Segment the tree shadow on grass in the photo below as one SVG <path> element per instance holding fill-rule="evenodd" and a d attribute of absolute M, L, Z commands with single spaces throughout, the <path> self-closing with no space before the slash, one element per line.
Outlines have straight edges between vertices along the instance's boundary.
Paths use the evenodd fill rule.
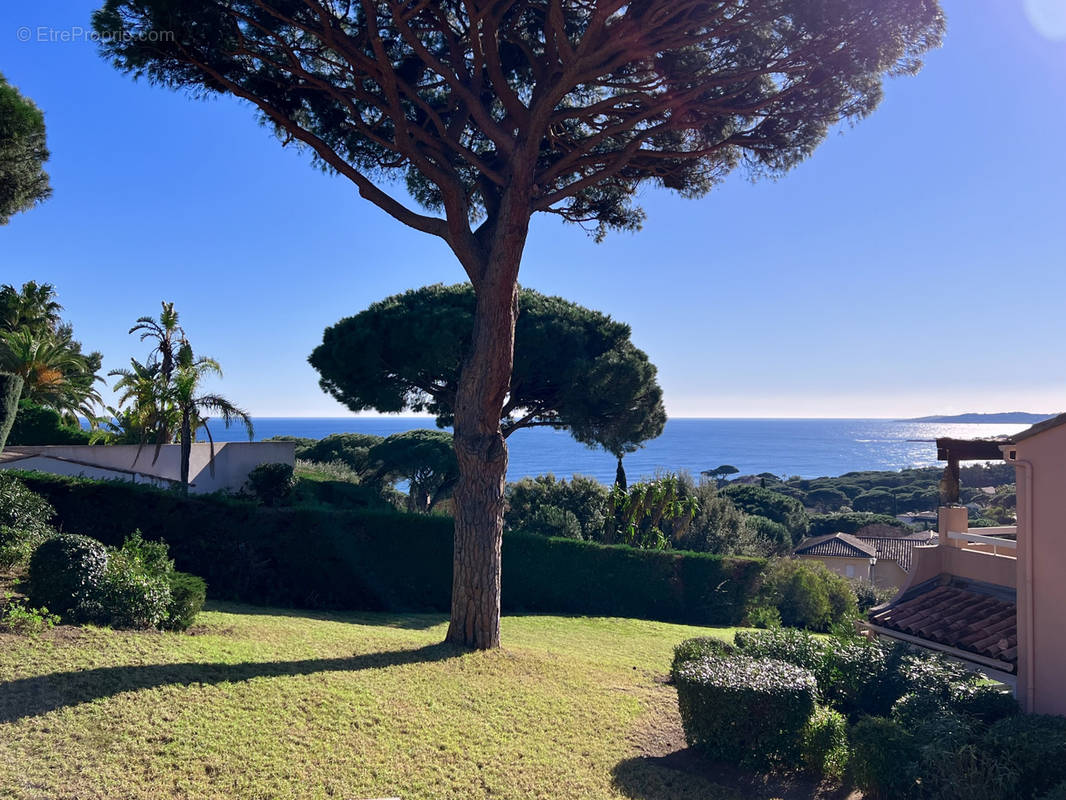
<path fill-rule="evenodd" d="M 167 664 L 116 666 L 64 672 L 0 682 L 0 723 L 13 722 L 59 709 L 114 696 L 120 693 L 169 686 L 212 685 L 221 683 L 245 681 L 259 677 L 297 676 L 323 672 L 348 672 L 441 661 L 462 656 L 468 650 L 446 643 L 440 643 L 415 649 L 376 652 L 342 658 L 328 658 L 273 662 L 244 662 L 235 664 L 191 662 Z"/>
<path fill-rule="evenodd" d="M 667 755 L 656 757 L 636 757 L 619 762 L 612 771 L 613 785 L 623 796 L 637 800 L 760 800 L 772 798 L 784 800 L 844 800 L 853 794 L 849 787 L 821 784 L 803 775 L 760 775 L 726 764 L 710 761 L 691 748 L 683 748 Z"/>
<path fill-rule="evenodd" d="M 399 612 L 379 612 L 360 610 L 305 609 L 265 606 L 258 606 L 226 601 L 211 601 L 205 606 L 205 610 L 253 616 L 267 616 L 290 617 L 333 622 L 350 623 L 410 630 L 426 630 L 448 622 L 448 613 L 418 612 L 405 613 Z"/>

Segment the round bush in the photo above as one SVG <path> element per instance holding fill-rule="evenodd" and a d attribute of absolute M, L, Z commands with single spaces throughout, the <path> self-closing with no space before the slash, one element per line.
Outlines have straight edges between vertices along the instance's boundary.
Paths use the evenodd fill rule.
<path fill-rule="evenodd" d="M 30 602 L 32 606 L 48 608 L 70 622 L 82 622 L 96 620 L 100 614 L 101 589 L 107 571 L 108 559 L 106 548 L 100 542 L 85 536 L 64 534 L 45 541 L 35 551 L 30 561 L 28 580 Z"/>
<path fill-rule="evenodd" d="M 263 504 L 271 506 L 279 504 L 289 497 L 295 484 L 293 466 L 281 463 L 268 463 L 259 465 L 249 472 L 247 481 L 253 493 Z"/>
<path fill-rule="evenodd" d="M 206 598 L 206 583 L 202 578 L 188 573 L 174 572 L 168 575 L 171 600 L 167 613 L 162 626 L 166 629 L 180 631 L 188 628 L 202 609 Z"/>
<path fill-rule="evenodd" d="M 756 769 L 796 763 L 802 734 L 815 709 L 816 683 L 811 671 L 780 661 L 736 656 L 708 657 L 683 664 L 677 671 L 677 686 L 679 708 L 687 742 L 705 752 L 712 758 Z"/>

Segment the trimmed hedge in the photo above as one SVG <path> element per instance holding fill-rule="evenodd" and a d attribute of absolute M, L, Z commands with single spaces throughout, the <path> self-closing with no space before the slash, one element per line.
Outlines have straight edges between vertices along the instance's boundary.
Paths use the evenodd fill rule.
<path fill-rule="evenodd" d="M 752 658 L 768 658 L 787 662 L 806 669 L 817 675 L 823 668 L 827 647 L 826 642 L 804 631 L 778 628 L 758 631 L 745 630 L 737 631 L 734 637 L 735 646 L 739 652 Z"/>
<path fill-rule="evenodd" d="M 707 657 L 716 657 L 733 655 L 736 651 L 735 647 L 724 640 L 713 637 L 695 637 L 683 641 L 675 647 L 671 668 L 671 678 L 676 682 L 679 670 L 684 664 Z"/>
<path fill-rule="evenodd" d="M 681 665 L 677 673 L 677 688 L 679 708 L 687 742 L 714 759 L 757 769 L 777 764 L 792 765 L 798 761 L 804 732 L 815 710 L 817 688 L 813 673 L 786 662 L 735 655 L 722 657 L 710 656 Z"/>
<path fill-rule="evenodd" d="M 54 505 L 59 525 L 119 547 L 127 533 L 139 528 L 146 539 L 165 540 L 178 569 L 204 577 L 214 599 L 282 606 L 370 610 L 447 611 L 451 599 L 452 521 L 448 518 L 387 512 L 261 508 L 250 502 L 218 497 L 188 497 L 135 484 L 27 473 L 24 482 Z M 698 624 L 739 625 L 763 564 L 763 560 L 666 551 L 649 551 L 508 532 L 503 541 L 503 610 L 635 617 Z"/>
<path fill-rule="evenodd" d="M 83 445 L 90 444 L 90 433 L 72 425 L 65 424 L 55 410 L 38 406 L 26 400 L 21 400 L 7 442 L 8 446 L 67 445 Z"/>

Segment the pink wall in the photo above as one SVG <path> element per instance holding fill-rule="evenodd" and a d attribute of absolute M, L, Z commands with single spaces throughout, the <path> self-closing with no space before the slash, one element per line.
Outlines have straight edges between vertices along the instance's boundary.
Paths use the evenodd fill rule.
<path fill-rule="evenodd" d="M 1018 551 L 1019 699 L 1028 712 L 1066 715 L 1066 426 L 1060 425 L 1023 440 L 1005 450 L 1009 460 L 1013 450 L 1016 467 L 1018 498 Z M 1031 647 L 1031 662 L 1022 648 Z"/>

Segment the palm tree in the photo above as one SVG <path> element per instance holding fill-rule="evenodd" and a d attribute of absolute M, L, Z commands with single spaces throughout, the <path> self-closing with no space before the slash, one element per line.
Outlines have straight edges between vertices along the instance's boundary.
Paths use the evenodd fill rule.
<path fill-rule="evenodd" d="M 158 320 L 149 316 L 141 316 L 129 331 L 130 334 L 140 333 L 140 342 L 150 338 L 156 340 L 156 344 L 149 356 L 148 364 L 158 367 L 162 380 L 168 384 L 173 374 L 176 352 L 182 346 L 188 344 L 184 329 L 179 324 L 179 316 L 173 303 L 161 302 L 162 310 Z"/>
<path fill-rule="evenodd" d="M 156 445 L 156 459 L 162 444 L 181 443 L 180 480 L 184 492 L 188 492 L 191 446 L 199 429 L 204 431 L 211 445 L 211 469 L 214 463 L 213 439 L 208 425 L 210 412 L 220 416 L 227 428 L 236 421 L 244 424 L 251 440 L 254 436 L 253 424 L 248 414 L 221 395 L 201 392 L 202 380 L 209 375 L 222 376 L 221 366 L 214 359 L 195 356 L 172 303 L 163 302 L 159 319 L 141 316 L 130 330 L 131 334 L 140 333 L 141 342 L 152 338 L 156 343 L 144 364 L 132 358 L 130 368 L 109 373 L 119 378 L 114 387 L 121 392 L 118 411 L 112 411 L 116 426 L 121 425 L 126 433 L 131 429 L 139 431 L 142 445 L 152 438 Z"/>
<path fill-rule="evenodd" d="M 72 340 L 69 326 L 60 326 L 52 336 L 39 336 L 28 326 L 14 331 L 0 332 L 0 370 L 20 376 L 24 382 L 22 399 L 56 410 L 64 420 L 80 426 L 79 415 L 86 417 L 95 428 L 97 421 L 95 410 L 97 405 L 103 406 L 103 401 L 93 384 L 104 380 L 95 374 L 99 364 L 98 354 L 83 355 L 80 351 L 80 346 Z"/>
<path fill-rule="evenodd" d="M 0 285 L 0 369 L 19 375 L 25 380 L 21 399 L 56 410 L 65 421 L 80 425 L 79 415 L 87 417 L 94 428 L 97 424 L 96 405 L 104 405 L 93 384 L 103 380 L 96 374 L 100 369 L 102 358 L 99 353 L 82 354 L 80 343 L 74 340 L 72 327 L 62 322 L 60 315 L 63 307 L 57 302 L 55 288 L 52 284 L 28 281 L 18 290 L 10 285 Z"/>
<path fill-rule="evenodd" d="M 180 479 L 183 491 L 187 493 L 190 466 L 191 446 L 197 430 L 202 428 L 207 436 L 211 446 L 211 466 L 212 470 L 214 457 L 213 438 L 208 427 L 209 418 L 203 412 L 212 412 L 222 417 L 226 428 L 239 420 L 245 427 L 251 441 L 254 437 L 254 428 L 250 415 L 219 394 L 198 394 L 201 380 L 206 376 L 212 374 L 222 377 L 222 369 L 216 360 L 205 357 L 195 358 L 191 346 L 184 341 L 177 353 L 173 385 L 173 399 L 180 415 L 181 471 Z"/>
<path fill-rule="evenodd" d="M 158 457 L 161 446 L 172 442 L 179 428 L 180 420 L 176 407 L 163 389 L 158 366 L 144 364 L 131 357 L 130 368 L 110 371 L 109 376 L 118 378 L 113 387 L 119 393 L 118 400 L 119 409 L 108 408 L 112 420 L 108 426 L 119 439 L 132 440 L 139 444 L 154 443 L 156 448 L 153 464 Z"/>
<path fill-rule="evenodd" d="M 40 339 L 58 330 L 60 323 L 60 313 L 63 309 L 56 299 L 57 295 L 54 286 L 48 283 L 38 284 L 32 280 L 24 283 L 20 291 L 9 285 L 0 286 L 0 331 L 13 332 L 23 329 L 28 329 Z"/>

